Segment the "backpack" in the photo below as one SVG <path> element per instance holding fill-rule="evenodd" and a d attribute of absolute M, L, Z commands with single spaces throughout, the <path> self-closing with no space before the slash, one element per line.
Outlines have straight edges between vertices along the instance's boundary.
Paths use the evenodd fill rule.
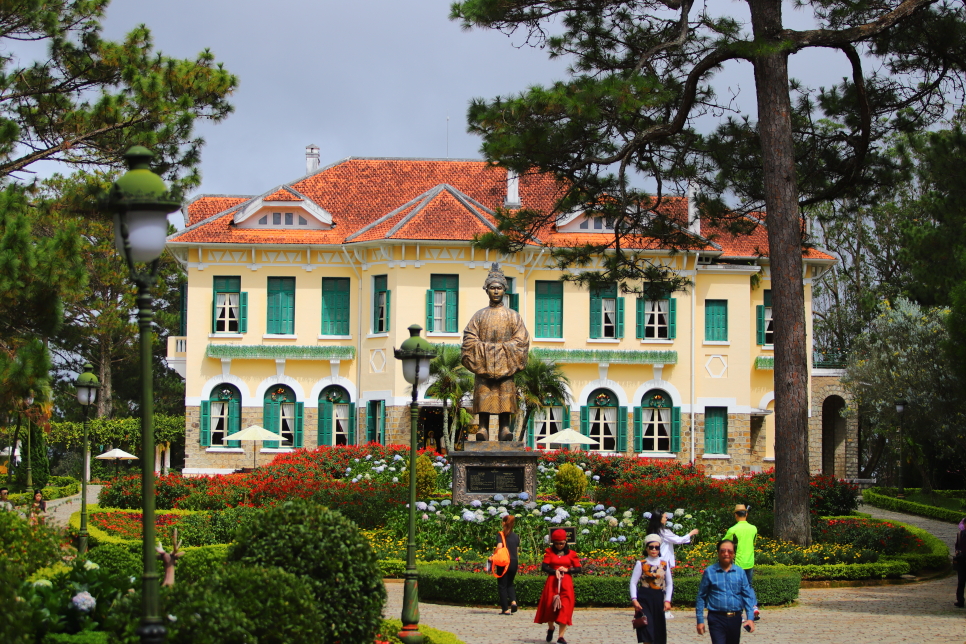
<path fill-rule="evenodd" d="M 505 574 L 510 564 L 510 554 L 506 542 L 505 534 L 501 531 L 499 532 L 502 542 L 502 546 L 497 549 L 492 558 L 492 564 L 494 568 L 499 567 L 504 567 L 503 574 Z M 497 577 L 502 577 L 503 575 L 499 575 L 493 574 Z"/>

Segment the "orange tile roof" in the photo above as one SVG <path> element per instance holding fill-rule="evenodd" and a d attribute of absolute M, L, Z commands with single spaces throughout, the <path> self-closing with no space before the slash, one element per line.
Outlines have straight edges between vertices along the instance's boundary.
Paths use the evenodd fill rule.
<path fill-rule="evenodd" d="M 334 227 L 328 230 L 284 229 L 246 229 L 232 225 L 238 206 L 259 197 L 232 195 L 201 195 L 188 204 L 188 227 L 172 236 L 169 241 L 182 243 L 293 244 L 348 244 L 383 239 L 468 241 L 476 234 L 494 229 L 493 210 L 503 207 L 506 194 L 506 171 L 483 161 L 450 159 L 413 159 L 349 158 L 326 167 L 294 183 L 275 187 L 260 197 L 264 201 L 296 201 L 307 198 L 332 215 Z M 720 249 L 725 257 L 754 257 L 767 254 L 767 235 L 763 225 L 759 225 L 752 234 L 738 237 L 701 223 L 702 235 L 712 239 L 701 247 L 707 250 Z M 523 207 L 550 212 L 563 189 L 552 176 L 532 173 L 519 176 L 519 194 Z M 605 233 L 561 233 L 551 225 L 536 233 L 541 243 L 557 246 L 614 241 Z M 687 198 L 665 195 L 659 208 L 687 228 Z M 634 246 L 646 249 L 659 248 L 653 240 L 640 239 Z M 809 250 L 804 256 L 817 259 L 833 259 L 821 251 Z"/>

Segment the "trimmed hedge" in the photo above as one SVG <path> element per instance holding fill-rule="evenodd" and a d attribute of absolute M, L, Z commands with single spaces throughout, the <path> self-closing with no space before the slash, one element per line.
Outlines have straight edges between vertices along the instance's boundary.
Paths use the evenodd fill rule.
<path fill-rule="evenodd" d="M 419 566 L 420 599 L 450 601 L 454 598 L 459 598 L 461 603 L 486 605 L 498 603 L 497 586 L 494 577 L 484 574 L 449 570 L 447 565 L 427 564 Z M 604 577 L 576 575 L 573 579 L 577 606 L 616 606 L 625 607 L 629 604 L 628 583 L 630 574 L 626 577 Z M 798 571 L 781 569 L 756 572 L 753 584 L 760 605 L 777 605 L 786 604 L 797 599 L 801 580 Z M 537 606 L 547 575 L 519 575 L 514 579 L 518 604 L 526 606 Z M 700 582 L 699 576 L 674 579 L 675 593 L 675 604 L 694 604 Z"/>
<path fill-rule="evenodd" d="M 941 540 L 925 530 L 905 523 L 897 522 L 891 522 L 903 527 L 924 542 L 928 553 L 911 553 L 899 555 L 897 558 L 908 563 L 913 572 L 925 569 L 942 569 L 948 567 L 951 560 L 948 546 Z M 892 559 L 892 556 L 882 556 L 879 561 Z"/>
<path fill-rule="evenodd" d="M 966 515 L 966 510 L 956 511 L 895 498 L 886 494 L 887 488 L 867 488 L 862 494 L 864 502 L 875 507 L 888 510 L 921 516 L 946 522 L 957 523 Z M 913 492 L 910 488 L 908 491 Z"/>
<path fill-rule="evenodd" d="M 755 582 L 760 571 L 792 571 L 798 573 L 802 580 L 814 581 L 819 580 L 855 580 L 885 578 L 896 578 L 910 573 L 910 566 L 908 562 L 898 559 L 881 561 L 874 563 L 811 565 L 799 565 L 777 566 L 764 565 L 755 567 Z"/>
<path fill-rule="evenodd" d="M 109 634 L 105 631 L 82 631 L 74 634 L 58 633 L 48 633 L 43 640 L 43 644 L 109 644 Z"/>
<path fill-rule="evenodd" d="M 432 628 L 421 623 L 419 626 L 419 632 L 424 635 L 424 644 L 465 644 L 455 634 L 437 629 Z M 394 619 L 387 619 L 382 621 L 382 625 L 379 632 L 386 635 L 394 635 L 400 631 L 402 627 L 402 621 Z M 386 631 L 391 631 L 391 633 L 386 633 Z"/>
<path fill-rule="evenodd" d="M 51 476 L 46 487 L 41 488 L 43 499 L 47 501 L 68 497 L 79 493 L 81 489 L 81 482 L 69 476 Z M 32 502 L 33 496 L 33 492 L 26 492 L 9 494 L 8 499 L 14 506 L 27 506 Z"/>
<path fill-rule="evenodd" d="M 135 510 L 112 508 L 103 508 L 96 504 L 88 503 L 88 510 L 89 517 L 88 524 L 88 543 L 90 548 L 110 543 L 124 546 L 136 553 L 141 553 L 141 539 L 132 540 L 124 539 L 113 535 L 93 525 L 90 520 L 91 515 L 102 513 L 141 513 L 140 509 Z M 72 537 L 78 537 L 80 526 L 80 510 L 71 514 L 68 525 Z M 171 509 L 161 511 L 165 514 L 171 514 L 190 515 L 204 513 L 205 511 Z M 164 542 L 169 541 L 170 535 L 161 534 L 157 536 Z"/>

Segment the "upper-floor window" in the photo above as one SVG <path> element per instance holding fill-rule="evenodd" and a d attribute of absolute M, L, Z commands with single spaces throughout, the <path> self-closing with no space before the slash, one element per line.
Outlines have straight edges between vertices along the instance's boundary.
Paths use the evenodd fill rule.
<path fill-rule="evenodd" d="M 606 231 L 609 232 L 614 230 L 613 225 L 613 221 L 609 219 L 585 217 L 579 225 L 579 229 L 584 230 Z"/>
<path fill-rule="evenodd" d="M 389 331 L 391 293 L 387 287 L 387 275 L 382 275 L 373 277 L 373 300 L 372 333 L 384 333 Z"/>
<path fill-rule="evenodd" d="M 346 278 L 322 278 L 322 321 L 321 334 L 343 336 L 350 334 L 350 280 Z"/>
<path fill-rule="evenodd" d="M 269 277 L 268 281 L 267 314 L 267 334 L 294 335 L 294 323 L 295 277 Z"/>
<path fill-rule="evenodd" d="M 757 344 L 770 346 L 774 344 L 774 334 L 772 310 L 771 295 L 771 290 L 764 290 L 764 305 L 758 305 L 756 308 L 756 327 Z"/>
<path fill-rule="evenodd" d="M 558 281 L 535 281 L 535 298 L 536 302 L 535 315 L 535 338 L 562 338 L 563 306 L 563 283 Z"/>
<path fill-rule="evenodd" d="M 705 341 L 728 341 L 728 311 L 727 300 L 705 300 Z"/>
<path fill-rule="evenodd" d="M 458 275 L 449 275 L 433 274 L 431 278 L 431 286 L 426 295 L 426 321 L 427 331 L 454 333 L 458 332 L 458 321 L 459 279 Z"/>
<path fill-rule="evenodd" d="M 674 298 L 669 297 L 665 299 L 652 300 L 637 298 L 636 325 L 636 337 L 644 340 L 674 339 L 676 335 L 676 302 Z"/>
<path fill-rule="evenodd" d="M 243 333 L 247 331 L 247 293 L 240 291 L 240 277 L 234 276 L 215 276 L 213 286 L 213 302 L 212 333 Z"/>
<path fill-rule="evenodd" d="M 289 212 L 275 212 L 263 215 L 258 221 L 258 225 L 287 226 L 294 226 L 297 220 L 298 226 L 308 226 L 308 220 L 300 214 Z"/>
<path fill-rule="evenodd" d="M 515 279 L 511 277 L 507 277 L 507 288 L 504 295 L 503 302 L 504 306 L 513 310 L 519 312 L 519 294 L 515 293 Z"/>
<path fill-rule="evenodd" d="M 617 297 L 617 284 L 612 284 L 591 291 L 590 312 L 590 338 L 622 338 L 624 334 L 624 297 Z"/>

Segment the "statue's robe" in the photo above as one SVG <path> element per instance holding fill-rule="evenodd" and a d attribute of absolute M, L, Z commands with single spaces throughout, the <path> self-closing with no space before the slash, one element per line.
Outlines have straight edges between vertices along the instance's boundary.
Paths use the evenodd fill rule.
<path fill-rule="evenodd" d="M 512 376 L 524 369 L 527 363 L 530 339 L 522 318 L 517 312 L 502 305 L 482 309 L 476 312 L 464 330 L 461 352 L 461 363 L 471 372 L 475 374 L 475 383 L 472 413 L 515 413 L 517 409 L 517 395 Z"/>

